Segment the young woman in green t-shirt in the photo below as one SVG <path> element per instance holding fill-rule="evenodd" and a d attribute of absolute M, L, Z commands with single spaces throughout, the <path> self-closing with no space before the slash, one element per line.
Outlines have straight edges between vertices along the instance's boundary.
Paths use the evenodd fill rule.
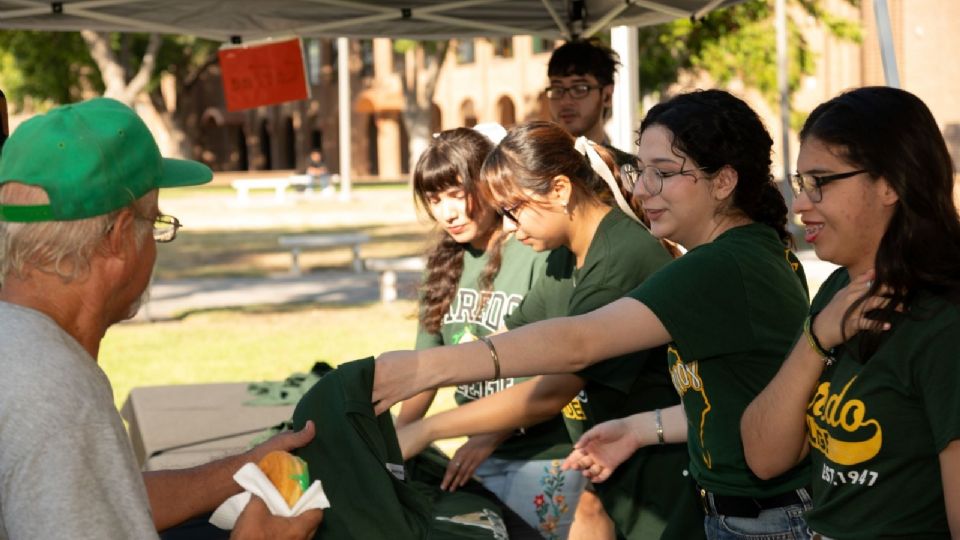
<path fill-rule="evenodd" d="M 495 145 L 475 129 L 459 128 L 439 133 L 419 159 L 412 178 L 416 198 L 438 225 L 437 240 L 428 255 L 420 302 L 420 316 L 416 347 L 422 349 L 472 341 L 502 329 L 504 319 L 517 307 L 537 279 L 542 277 L 547 253 L 539 254 L 519 242 L 513 235 L 503 231 L 502 220 L 486 185 L 475 181 L 484 160 Z M 525 436 L 515 436 L 513 430 L 474 435 L 454 453 L 441 487 L 452 490 L 461 485 L 449 481 L 454 475 L 474 476 L 531 526 L 548 531 L 545 538 L 564 538 L 585 482 L 582 476 L 555 466 L 572 448 L 561 418 L 557 414 L 530 428 Z M 513 385 L 516 381 L 508 377 L 457 386 L 455 398 L 460 406 Z M 435 391 L 427 391 L 403 403 L 397 422 L 398 429 L 423 417 L 434 399 Z M 551 501 L 548 515 L 534 501 L 538 498 Z M 552 504 L 556 495 L 568 502 L 563 505 Z"/>
<path fill-rule="evenodd" d="M 940 129 L 925 103 L 905 90 L 870 86 L 847 92 L 815 108 L 803 127 L 794 186 L 797 196 L 793 207 L 805 223 L 805 235 L 819 257 L 842 266 L 821 287 L 803 327 L 803 335 L 773 381 L 749 407 L 743 418 L 744 447 L 751 467 L 762 477 L 775 475 L 811 455 L 814 509 L 807 516 L 812 530 L 835 539 L 914 538 L 960 538 L 960 221 L 954 199 L 954 168 Z"/>
<path fill-rule="evenodd" d="M 537 322 L 479 343 L 421 351 L 388 352 L 378 357 L 373 396 L 378 412 L 419 389 L 503 374 L 512 375 L 574 372 L 608 358 L 665 345 L 674 386 L 681 395 L 682 404 L 649 413 L 613 447 L 622 449 L 615 465 L 632 455 L 638 443 L 688 442 L 691 472 L 708 513 L 704 524 L 708 538 L 748 538 L 756 534 L 790 538 L 806 538 L 801 512 L 810 505 L 804 486 L 810 475 L 804 463 L 774 479 L 760 480 L 746 466 L 740 441 L 739 420 L 744 409 L 776 373 L 808 308 L 805 285 L 798 273 L 799 265 L 789 254 L 790 235 L 786 231 L 786 204 L 769 174 L 772 140 L 757 115 L 743 101 L 723 91 L 712 90 L 680 95 L 651 109 L 640 128 L 639 167 L 634 194 L 641 199 L 654 235 L 678 242 L 689 251 L 646 280 L 627 297 L 586 314 Z M 599 481 L 609 476 L 613 462 L 586 462 L 585 474 Z M 522 221 L 532 206 L 509 209 Z M 594 448 L 578 443 L 588 461 Z"/>
<path fill-rule="evenodd" d="M 513 208 L 526 204 L 534 207 L 515 220 L 508 211 L 505 227 L 537 251 L 551 251 L 545 276 L 539 279 L 518 308 L 504 321 L 510 329 L 543 319 L 586 313 L 619 299 L 673 259 L 670 253 L 650 233 L 625 198 L 613 160 L 606 150 L 582 137 L 575 139 L 555 123 L 533 122 L 514 127 L 487 159 L 480 176 L 504 207 Z M 596 423 L 635 412 L 674 405 L 679 401 L 662 358 L 666 350 L 659 348 L 612 359 L 575 374 L 557 374 L 536 377 L 456 409 L 435 415 L 398 430 L 398 436 L 405 455 L 414 455 L 434 440 L 527 427 L 562 412 L 573 440 Z M 685 445 L 678 444 L 636 453 L 630 471 L 595 489 L 615 522 L 606 524 L 607 533 L 600 532 L 606 519 L 589 521 L 590 538 L 614 538 L 614 525 L 621 538 L 647 539 L 666 538 L 692 540 L 702 535 L 701 512 L 684 477 L 687 462 Z M 461 472 L 450 480 L 456 485 L 467 481 L 470 475 Z M 584 531 L 584 524 L 574 525 Z"/>

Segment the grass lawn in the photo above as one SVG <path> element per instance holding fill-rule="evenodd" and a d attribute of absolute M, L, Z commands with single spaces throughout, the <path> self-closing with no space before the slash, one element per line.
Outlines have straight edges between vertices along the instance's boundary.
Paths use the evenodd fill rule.
<path fill-rule="evenodd" d="M 318 360 L 325 360 L 333 365 L 390 350 L 411 348 L 416 331 L 415 304 L 409 301 L 399 301 L 391 304 L 375 304 L 345 307 L 276 307 L 196 313 L 181 320 L 150 323 L 127 323 L 114 326 L 108 332 L 100 349 L 100 363 L 113 384 L 115 403 L 119 409 L 132 388 L 142 386 L 272 380 L 281 380 L 295 372 L 305 372 Z M 451 388 L 439 392 L 431 412 L 445 410 L 454 406 Z M 461 438 L 441 443 L 443 450 L 452 451 L 463 442 Z"/>
<path fill-rule="evenodd" d="M 100 363 L 113 383 L 118 406 L 134 386 L 192 383 L 279 380 L 296 371 L 306 371 L 319 359 L 333 364 L 377 354 L 387 350 L 410 348 L 415 338 L 416 322 L 411 316 L 416 308 L 411 301 L 348 307 L 328 307 L 266 308 L 195 313 L 181 320 L 149 323 L 128 323 L 115 326 L 108 331 L 100 350 Z"/>

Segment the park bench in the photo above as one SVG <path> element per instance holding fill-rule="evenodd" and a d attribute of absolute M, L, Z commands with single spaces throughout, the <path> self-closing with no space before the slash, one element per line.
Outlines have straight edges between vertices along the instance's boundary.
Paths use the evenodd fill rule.
<path fill-rule="evenodd" d="M 241 203 L 246 203 L 249 199 L 249 191 L 257 189 L 261 189 L 274 190 L 276 202 L 281 203 L 285 201 L 285 191 L 291 184 L 290 178 L 260 178 L 258 179 L 240 179 L 232 181 L 231 185 L 237 192 L 237 200 Z"/>
<path fill-rule="evenodd" d="M 398 295 L 397 290 L 397 276 L 396 272 L 400 271 L 421 272 L 425 269 L 425 261 L 422 257 L 417 256 L 413 257 L 387 258 L 367 259 L 364 264 L 368 270 L 380 272 L 379 282 L 380 298 L 382 302 L 387 303 L 392 302 L 397 299 Z"/>
<path fill-rule="evenodd" d="M 347 246 L 351 247 L 353 255 L 352 269 L 356 272 L 362 272 L 364 268 L 364 261 L 360 255 L 360 245 L 370 242 L 369 235 L 362 233 L 341 233 L 337 234 L 320 234 L 286 235 L 279 237 L 279 244 L 291 250 L 291 273 L 295 275 L 302 275 L 302 270 L 299 263 L 299 255 L 303 249 L 316 248 L 329 248 Z"/>
<path fill-rule="evenodd" d="M 290 185 L 291 187 L 295 187 L 302 191 L 304 195 L 309 195 L 313 194 L 315 188 L 320 187 L 313 182 L 313 178 L 309 175 L 305 174 L 296 174 L 289 177 Z M 340 183 L 340 178 L 339 174 L 329 174 L 329 185 L 328 189 L 332 191 L 336 185 Z"/>

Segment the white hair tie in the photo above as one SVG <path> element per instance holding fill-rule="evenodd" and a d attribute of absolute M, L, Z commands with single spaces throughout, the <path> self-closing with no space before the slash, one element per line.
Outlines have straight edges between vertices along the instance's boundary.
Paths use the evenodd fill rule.
<path fill-rule="evenodd" d="M 507 131 L 501 124 L 494 122 L 487 122 L 485 123 L 480 123 L 475 125 L 472 129 L 480 133 L 492 141 L 494 145 L 498 145 L 503 138 L 507 135 Z"/>
<path fill-rule="evenodd" d="M 621 210 L 636 222 L 647 228 L 629 205 L 623 196 L 619 186 L 610 169 L 593 146 L 595 143 L 583 136 L 581 136 L 576 139 L 574 147 L 580 154 L 586 156 L 592 168 L 606 183 L 611 191 L 618 206 Z"/>

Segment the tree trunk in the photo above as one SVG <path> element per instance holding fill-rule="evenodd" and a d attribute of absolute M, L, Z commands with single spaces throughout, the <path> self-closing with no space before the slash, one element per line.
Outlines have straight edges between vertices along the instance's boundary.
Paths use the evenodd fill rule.
<path fill-rule="evenodd" d="M 438 78 L 448 50 L 450 42 L 446 41 L 437 44 L 435 52 L 428 53 L 423 42 L 405 52 L 405 68 L 400 77 L 405 104 L 405 110 L 401 116 L 409 137 L 409 164 L 412 172 L 421 154 L 429 145 L 431 139 L 433 98 Z"/>
<path fill-rule="evenodd" d="M 90 54 L 99 69 L 106 88 L 103 96 L 116 99 L 131 107 L 138 96 L 146 87 L 149 82 L 155 68 L 157 55 L 162 41 L 159 34 L 150 34 L 147 48 L 142 58 L 139 69 L 128 81 L 127 74 L 129 66 L 123 64 L 124 59 L 115 54 L 110 45 L 110 33 L 85 30 L 79 32 L 89 48 Z M 126 57 L 125 53 L 120 56 Z"/>

